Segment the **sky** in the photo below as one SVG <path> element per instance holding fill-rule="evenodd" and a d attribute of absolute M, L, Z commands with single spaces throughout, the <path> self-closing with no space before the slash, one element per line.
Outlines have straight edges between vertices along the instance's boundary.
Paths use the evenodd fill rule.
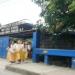
<path fill-rule="evenodd" d="M 36 22 L 40 17 L 41 16 L 39 16 L 41 12 L 41 8 L 39 7 L 37 7 L 39 6 L 34 3 L 30 1 L 32 0 L 0 0 L 0 23 L 3 25 L 16 21 L 18 21 L 24 19 L 28 19 L 31 23 L 35 24 Z"/>

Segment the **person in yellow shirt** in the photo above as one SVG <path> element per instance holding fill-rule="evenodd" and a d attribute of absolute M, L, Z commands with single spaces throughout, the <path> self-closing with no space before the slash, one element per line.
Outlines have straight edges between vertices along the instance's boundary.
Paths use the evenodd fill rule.
<path fill-rule="evenodd" d="M 20 43 L 20 52 L 21 62 L 25 61 L 24 60 L 24 45 L 22 40 Z"/>
<path fill-rule="evenodd" d="M 21 63 L 21 62 L 23 59 L 23 47 L 24 47 L 21 40 L 17 40 L 19 41 L 14 45 L 14 47 L 16 51 L 16 62 Z"/>
<path fill-rule="evenodd" d="M 10 46 L 10 47 L 7 48 L 8 52 L 7 53 L 7 60 L 12 63 L 15 63 L 15 51 L 14 46 L 14 42 L 12 42 Z"/>
<path fill-rule="evenodd" d="M 26 40 L 23 44 L 24 44 L 23 55 L 23 60 L 26 60 L 28 57 L 28 53 L 27 48 L 28 44 Z"/>
<path fill-rule="evenodd" d="M 32 53 L 31 48 L 31 42 L 28 42 L 27 47 L 28 54 L 28 58 L 31 59 L 32 56 L 31 53 L 32 55 L 31 51 Z"/>
<path fill-rule="evenodd" d="M 20 61 L 20 54 L 19 43 L 21 41 L 18 41 L 18 42 L 14 44 L 14 48 L 16 52 L 16 62 L 19 63 Z"/>

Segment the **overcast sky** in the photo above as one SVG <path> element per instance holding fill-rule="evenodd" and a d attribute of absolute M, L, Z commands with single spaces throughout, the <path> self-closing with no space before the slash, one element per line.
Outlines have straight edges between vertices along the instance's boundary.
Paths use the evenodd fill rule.
<path fill-rule="evenodd" d="M 37 6 L 37 5 L 32 2 L 30 1 L 32 0 L 0 0 L 0 22 L 2 25 L 13 22 L 19 20 L 24 19 L 28 19 L 33 23 L 34 23 L 39 19 L 39 15 L 41 11 L 41 8 Z"/>

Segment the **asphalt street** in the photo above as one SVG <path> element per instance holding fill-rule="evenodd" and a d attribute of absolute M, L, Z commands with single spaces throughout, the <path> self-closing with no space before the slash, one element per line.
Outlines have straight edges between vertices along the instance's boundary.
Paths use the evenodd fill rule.
<path fill-rule="evenodd" d="M 14 72 L 12 72 L 5 70 L 5 65 L 9 64 L 4 60 L 0 59 L 0 75 L 22 75 Z"/>

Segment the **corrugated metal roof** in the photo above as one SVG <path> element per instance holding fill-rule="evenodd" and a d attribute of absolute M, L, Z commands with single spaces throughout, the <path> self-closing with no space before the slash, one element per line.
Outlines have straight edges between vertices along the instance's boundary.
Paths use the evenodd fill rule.
<path fill-rule="evenodd" d="M 19 21 L 7 24 L 6 25 L 1 27 L 0 31 L 0 35 L 12 34 L 22 32 L 29 30 L 33 30 L 33 24 L 31 24 L 24 21 L 26 20 L 21 20 Z"/>

